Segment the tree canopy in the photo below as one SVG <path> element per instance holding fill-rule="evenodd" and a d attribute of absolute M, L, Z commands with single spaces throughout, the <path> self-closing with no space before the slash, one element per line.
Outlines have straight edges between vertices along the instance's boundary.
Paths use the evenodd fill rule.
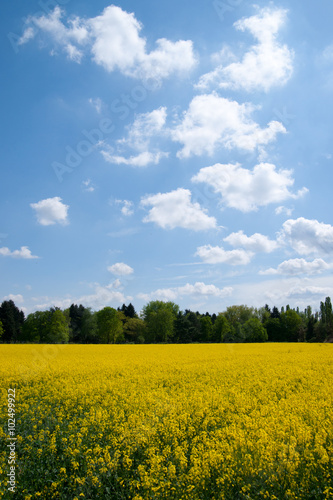
<path fill-rule="evenodd" d="M 244 305 L 234 305 L 217 314 L 201 313 L 188 310 L 180 311 L 178 305 L 170 301 L 166 302 L 159 300 L 151 301 L 144 306 L 139 316 L 131 303 L 115 309 L 107 306 L 97 312 L 82 305 L 73 304 L 66 310 L 55 307 L 45 311 L 35 311 L 24 318 L 24 313 L 17 308 L 13 301 L 4 301 L 0 307 L 0 342 L 61 343 L 149 343 L 234 342 L 320 342 L 333 339 L 333 315 L 331 299 L 327 297 L 320 305 L 319 312 L 313 312 L 310 306 L 301 311 L 297 308 L 293 309 L 288 305 L 280 309 L 266 305 L 258 309 Z"/>

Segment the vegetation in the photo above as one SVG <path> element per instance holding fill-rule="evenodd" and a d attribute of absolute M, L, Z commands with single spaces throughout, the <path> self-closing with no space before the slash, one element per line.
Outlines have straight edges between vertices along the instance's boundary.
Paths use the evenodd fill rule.
<path fill-rule="evenodd" d="M 332 404 L 333 368 L 333 350 L 330 344 L 287 344 L 115 345 L 2 345 L 2 361 L 0 372 L 3 388 L 16 387 L 17 486 L 15 494 L 7 491 L 8 454 L 7 415 L 3 410 L 0 419 L 0 499 L 112 500 L 117 499 L 154 500 L 330 500 L 333 494 L 333 408 Z M 1 391 L 0 404 L 5 408 L 7 404 L 7 391 Z M 259 322 L 250 320 L 250 328 L 255 332 Z"/>
<path fill-rule="evenodd" d="M 202 314 L 188 310 L 180 311 L 179 306 L 172 302 L 152 301 L 145 305 L 139 317 L 131 303 L 120 308 L 105 307 L 97 312 L 88 307 L 74 304 L 64 310 L 54 307 L 46 311 L 37 311 L 24 318 L 24 313 L 17 308 L 12 300 L 4 301 L 0 307 L 0 341 L 4 343 L 113 343 L 213 343 L 270 342 L 321 342 L 333 339 L 333 315 L 331 299 L 327 297 L 320 305 L 319 311 L 314 313 L 310 306 L 303 311 L 292 309 L 288 305 L 280 310 L 276 307 L 270 309 L 268 305 L 258 309 L 244 305 L 230 306 L 217 315 L 208 313 Z"/>

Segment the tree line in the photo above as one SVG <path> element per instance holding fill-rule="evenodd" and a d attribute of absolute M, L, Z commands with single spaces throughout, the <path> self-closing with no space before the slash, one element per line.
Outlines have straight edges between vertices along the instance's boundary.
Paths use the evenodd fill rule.
<path fill-rule="evenodd" d="M 37 311 L 25 316 L 12 300 L 2 302 L 0 309 L 0 342 L 7 343 L 77 343 L 81 344 L 98 343 L 106 344 L 115 343 L 170 343 L 273 342 L 320 342 L 333 340 L 333 315 L 331 299 L 327 297 L 320 305 L 319 311 L 313 312 L 309 305 L 304 311 L 287 306 L 280 309 L 266 305 L 258 309 L 244 305 L 230 306 L 223 312 L 216 314 L 194 312 L 188 309 L 182 312 L 174 302 L 152 301 L 145 305 L 139 315 L 131 303 L 117 309 L 107 306 L 97 312 L 83 305 L 72 304 L 69 308 L 62 310 L 56 306 L 44 311 Z"/>

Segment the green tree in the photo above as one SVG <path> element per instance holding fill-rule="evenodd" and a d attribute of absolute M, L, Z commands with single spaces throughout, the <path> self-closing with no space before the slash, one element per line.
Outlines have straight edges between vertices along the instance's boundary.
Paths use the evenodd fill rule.
<path fill-rule="evenodd" d="M 228 306 L 224 314 L 228 321 L 230 325 L 236 328 L 238 324 L 244 324 L 247 320 L 255 316 L 255 311 L 253 307 L 249 307 L 245 305 L 238 305 L 240 306 L 232 305 L 234 306 Z"/>
<path fill-rule="evenodd" d="M 296 342 L 299 340 L 299 336 L 301 332 L 302 323 L 303 323 L 302 319 L 294 309 L 287 308 L 285 313 L 281 313 L 280 322 L 281 320 L 282 341 L 292 342 Z"/>
<path fill-rule="evenodd" d="M 120 311 L 124 313 L 125 317 L 133 318 L 137 317 L 137 315 L 134 307 L 131 302 L 127 307 L 124 303 L 121 308 L 118 308 L 118 311 Z"/>
<path fill-rule="evenodd" d="M 159 342 L 168 342 L 174 336 L 174 325 L 179 309 L 178 305 L 174 304 L 173 302 L 151 301 L 143 307 L 142 313 L 142 317 L 146 324 L 147 328 L 147 341 L 152 343 Z"/>
<path fill-rule="evenodd" d="M 83 342 L 82 333 L 82 326 L 84 313 L 86 308 L 81 304 L 80 305 L 72 304 L 69 309 L 70 325 L 70 340 L 75 343 L 79 343 Z"/>
<path fill-rule="evenodd" d="M 268 336 L 268 340 L 271 342 L 278 342 L 283 341 L 284 332 L 283 331 L 281 323 L 280 318 L 276 317 L 270 317 L 265 321 L 264 326 L 266 329 Z"/>
<path fill-rule="evenodd" d="M 245 322 L 243 326 L 243 330 L 245 335 L 245 342 L 264 342 L 268 340 L 268 336 L 266 330 L 258 318 L 250 318 Z"/>
<path fill-rule="evenodd" d="M 98 338 L 98 332 L 97 313 L 92 312 L 91 308 L 85 308 L 82 316 L 81 323 L 81 341 L 84 343 L 98 343 L 99 339 Z"/>
<path fill-rule="evenodd" d="M 191 342 L 190 331 L 191 324 L 186 313 L 181 311 L 179 311 L 176 319 L 174 325 L 174 341 L 178 343 L 189 343 Z"/>
<path fill-rule="evenodd" d="M 125 340 L 129 342 L 140 343 L 144 343 L 145 340 L 146 328 L 145 322 L 142 319 L 134 317 L 127 317 L 124 323 L 124 332 Z"/>
<path fill-rule="evenodd" d="M 98 330 L 98 336 L 101 342 L 106 344 L 113 343 L 119 343 L 124 340 L 123 333 L 123 324 L 121 320 L 121 313 L 115 309 L 110 307 L 105 307 L 96 313 Z"/>
<path fill-rule="evenodd" d="M 64 312 L 59 309 L 53 309 L 52 312 L 46 342 L 49 343 L 68 343 L 70 330 L 69 325 L 69 319 Z"/>
<path fill-rule="evenodd" d="M 0 340 L 2 338 L 4 330 L 3 331 L 3 326 L 1 320 L 0 321 Z"/>
<path fill-rule="evenodd" d="M 231 327 L 227 319 L 224 315 L 223 313 L 219 313 L 215 321 L 213 328 L 213 340 L 216 342 L 223 342 L 228 334 L 231 332 Z"/>
<path fill-rule="evenodd" d="M 24 341 L 36 343 L 67 343 L 69 339 L 69 320 L 61 310 L 56 308 L 52 308 L 47 311 L 37 311 L 28 315 L 23 326 L 22 337 Z"/>
<path fill-rule="evenodd" d="M 201 338 L 201 330 L 200 317 L 197 313 L 187 310 L 186 312 L 186 316 L 188 320 L 189 324 L 189 329 L 188 333 L 190 340 L 190 342 L 200 342 Z"/>
<path fill-rule="evenodd" d="M 201 316 L 199 320 L 200 324 L 200 340 L 203 342 L 209 342 L 212 340 L 213 328 L 212 322 L 210 316 L 204 315 L 206 316 Z"/>
<path fill-rule="evenodd" d="M 21 336 L 24 319 L 24 313 L 18 309 L 12 300 L 2 302 L 0 309 L 0 319 L 2 323 L 3 329 L 3 336 L 2 338 L 3 342 L 15 342 L 21 340 Z"/>

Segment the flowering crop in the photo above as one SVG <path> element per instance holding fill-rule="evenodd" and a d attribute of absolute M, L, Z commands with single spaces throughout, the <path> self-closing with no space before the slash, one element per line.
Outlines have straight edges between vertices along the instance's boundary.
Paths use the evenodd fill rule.
<path fill-rule="evenodd" d="M 333 376 L 333 346 L 328 344 L 209 344 L 191 345 L 62 345 L 55 346 L 1 345 L 0 375 L 2 383 L 1 402 L 0 499 L 58 499 L 206 500 L 268 499 L 274 500 L 333 499 L 333 411 L 332 398 Z M 6 408 L 8 387 L 16 388 L 16 416 L 17 490 L 14 496 L 7 488 L 8 461 Z"/>

